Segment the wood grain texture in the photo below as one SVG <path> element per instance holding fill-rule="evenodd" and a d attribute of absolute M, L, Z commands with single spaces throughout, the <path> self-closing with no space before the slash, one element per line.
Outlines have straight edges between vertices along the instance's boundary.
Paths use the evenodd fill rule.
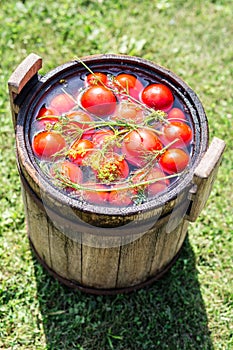
<path fill-rule="evenodd" d="M 189 214 L 187 217 L 188 221 L 194 222 L 200 214 L 206 203 L 210 194 L 213 184 L 216 178 L 217 174 L 222 158 L 224 150 L 226 145 L 224 141 L 214 137 L 213 140 L 204 156 L 195 171 L 193 179 L 194 186 L 190 193 L 191 193 L 192 205 Z"/>
<path fill-rule="evenodd" d="M 104 289 L 125 288 L 140 284 L 160 272 L 174 257 L 182 245 L 187 229 L 183 230 L 184 224 L 183 218 L 179 219 L 179 225 L 171 232 L 170 227 L 171 215 L 161 218 L 147 231 L 135 234 L 132 232 L 131 237 L 124 237 L 124 235 L 114 238 L 114 236 L 101 236 L 99 227 L 96 235 L 77 232 L 78 239 L 75 239 L 75 232 L 69 233 L 69 226 L 61 226 L 62 221 L 56 222 L 57 216 L 52 214 L 52 212 L 41 209 L 34 201 L 30 194 L 23 189 L 23 193 L 25 198 L 25 209 L 27 217 L 29 236 L 39 256 L 55 273 L 64 278 L 84 286 L 97 289 Z M 85 245 L 81 240 L 82 235 L 85 237 Z M 174 212 L 182 211 L 182 205 Z M 104 242 L 104 245 L 99 243 Z"/>
<path fill-rule="evenodd" d="M 39 56 L 33 53 L 31 53 L 23 60 L 11 75 L 8 81 L 8 87 L 12 117 L 12 121 L 15 129 L 16 125 L 17 115 L 19 111 L 19 107 L 15 102 L 16 97 L 17 97 L 24 87 L 37 72 L 41 69 L 42 65 L 42 58 Z"/>
<path fill-rule="evenodd" d="M 42 58 L 39 56 L 33 53 L 31 53 L 23 60 L 11 75 L 8 81 L 8 86 L 10 90 L 16 94 L 19 94 L 28 81 L 41 69 L 42 65 Z"/>
<path fill-rule="evenodd" d="M 156 240 L 156 231 L 155 227 L 150 230 L 142 234 L 141 237 L 135 240 L 128 244 L 121 246 L 120 255 L 118 276 L 117 279 L 117 288 L 123 288 L 129 286 L 133 286 L 145 281 L 148 278 L 151 264 L 151 257 L 153 253 Z"/>
<path fill-rule="evenodd" d="M 120 247 L 98 248 L 92 246 L 82 245 L 82 285 L 97 288 L 115 288 L 116 286 L 117 273 L 118 271 L 119 255 Z"/>
<path fill-rule="evenodd" d="M 179 219 L 179 224 L 172 232 L 169 228 L 170 215 L 169 215 L 158 220 L 155 225 L 146 231 L 136 235 L 132 232 L 132 237 L 119 237 L 115 240 L 111 237 L 102 236 L 98 234 L 98 236 L 78 232 L 77 236 L 80 239 L 75 239 L 75 232 L 69 233 L 69 227 L 62 227 L 56 224 L 55 219 L 50 212 L 47 213 L 36 204 L 31 196 L 27 192 L 23 190 L 28 229 L 29 236 L 40 258 L 58 275 L 64 278 L 84 286 L 97 289 L 104 289 L 125 288 L 139 284 L 154 276 L 158 273 L 170 263 L 180 248 L 186 235 L 188 225 L 184 225 L 184 219 Z M 98 245 L 102 238 L 105 243 L 104 246 Z M 82 235 L 85 236 L 85 245 L 81 240 Z"/>
<path fill-rule="evenodd" d="M 51 268 L 59 275 L 65 278 L 77 281 L 77 282 L 81 282 L 81 245 L 77 242 L 72 240 L 66 235 L 62 232 L 48 219 L 49 227 L 49 241 L 51 257 Z"/>
<path fill-rule="evenodd" d="M 152 260 L 150 272 L 150 277 L 155 276 L 159 273 L 171 262 L 174 257 L 178 252 L 178 243 L 180 239 L 183 225 L 183 220 L 174 231 L 171 231 L 167 232 L 166 229 L 166 225 L 161 228 L 160 229 L 157 233 L 157 239 Z"/>
<path fill-rule="evenodd" d="M 38 254 L 45 263 L 49 266 L 51 266 L 51 255 L 49 241 L 49 227 L 46 215 L 45 215 L 44 211 L 39 208 L 27 191 L 22 188 L 23 199 L 24 203 L 26 216 L 26 222 L 28 234 L 33 244 L 36 248 Z"/>
<path fill-rule="evenodd" d="M 189 221 L 185 220 L 183 220 L 181 226 L 180 231 L 180 235 L 178 241 L 177 239 L 177 243 L 176 248 L 174 254 L 177 254 L 180 250 L 188 233 Z"/>

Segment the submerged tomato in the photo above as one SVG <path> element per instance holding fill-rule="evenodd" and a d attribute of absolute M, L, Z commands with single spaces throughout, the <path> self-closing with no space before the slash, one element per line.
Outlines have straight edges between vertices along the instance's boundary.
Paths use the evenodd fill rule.
<path fill-rule="evenodd" d="M 181 149 L 177 148 L 172 148 L 167 150 L 162 154 L 162 155 L 159 160 L 159 163 L 164 172 L 168 173 L 169 174 L 174 174 L 178 173 L 182 171 L 186 168 L 189 163 L 190 158 L 188 153 Z"/>
<path fill-rule="evenodd" d="M 122 147 L 122 152 L 126 155 L 126 159 L 133 165 L 138 166 L 144 166 L 148 161 L 154 151 L 160 151 L 163 147 L 161 142 L 153 131 L 143 128 L 131 131 L 125 136 Z M 156 154 L 155 157 L 156 159 Z"/>
<path fill-rule="evenodd" d="M 121 92 L 124 92 L 129 95 L 137 99 L 138 99 L 139 95 L 143 88 L 143 86 L 141 82 L 133 75 L 123 73 L 118 75 L 114 78 L 114 84 L 117 89 Z"/>
<path fill-rule="evenodd" d="M 83 129 L 89 128 L 90 126 L 89 122 L 90 123 L 93 122 L 93 118 L 87 113 L 81 110 L 74 110 L 67 113 L 66 112 L 66 117 L 70 119 L 72 121 L 76 122 L 77 126 Z"/>
<path fill-rule="evenodd" d="M 186 117 L 183 111 L 179 108 L 174 107 L 174 108 L 171 109 L 168 113 L 168 120 L 179 121 L 185 121 L 186 119 Z"/>
<path fill-rule="evenodd" d="M 87 189 L 81 191 L 80 194 L 81 198 L 93 204 L 103 205 L 104 204 L 108 201 L 109 193 L 109 192 L 105 186 L 101 184 L 91 183 L 85 183 L 84 185 Z"/>
<path fill-rule="evenodd" d="M 57 115 L 57 111 L 53 108 L 42 107 L 39 111 L 36 117 L 36 119 L 39 119 L 43 117 L 50 116 L 55 116 Z"/>
<path fill-rule="evenodd" d="M 53 131 L 42 131 L 35 135 L 32 142 L 32 148 L 34 153 L 38 158 L 43 159 L 52 159 L 54 155 L 58 152 L 59 152 L 65 148 L 66 144 L 64 137 L 60 134 Z"/>
<path fill-rule="evenodd" d="M 36 117 L 35 127 L 37 131 L 42 130 L 47 130 L 51 126 L 57 123 L 59 120 L 58 114 L 56 110 L 51 108 L 43 107 L 42 107 Z"/>
<path fill-rule="evenodd" d="M 108 78 L 106 74 L 99 72 L 94 72 L 94 74 L 91 73 L 87 75 L 86 80 L 87 84 L 90 85 L 101 85 L 105 84 L 106 86 L 108 79 Z"/>
<path fill-rule="evenodd" d="M 101 130 L 97 130 L 93 135 L 92 140 L 96 148 L 100 148 L 99 149 L 103 147 L 107 147 L 107 149 L 112 148 L 115 146 L 111 144 L 111 140 L 114 135 L 114 134 L 113 130 L 109 129 L 99 129 Z"/>
<path fill-rule="evenodd" d="M 71 110 L 76 104 L 76 103 L 73 98 L 69 95 L 64 93 L 62 93 L 55 95 L 51 100 L 49 106 L 49 108 L 53 108 L 60 114 L 66 113 L 67 112 Z"/>
<path fill-rule="evenodd" d="M 192 140 L 193 135 L 192 134 L 192 130 L 186 123 L 178 121 L 171 121 L 171 122 L 163 126 L 161 130 L 163 133 L 162 138 L 162 142 L 166 145 L 177 139 L 178 140 L 174 143 L 173 143 L 171 147 L 175 148 L 176 147 L 182 148 L 188 146 Z"/>
<path fill-rule="evenodd" d="M 100 161 L 99 168 L 95 169 L 97 176 L 98 180 L 102 182 L 109 183 L 119 181 L 119 180 L 127 178 L 129 174 L 129 167 L 127 162 L 122 155 L 117 154 L 117 153 L 110 152 L 105 155 L 105 157 Z"/>
<path fill-rule="evenodd" d="M 83 108 L 84 108 L 89 112 L 97 116 L 103 117 L 112 114 L 115 110 L 117 102 L 116 98 L 112 91 L 105 87 L 100 85 L 95 85 L 97 86 L 91 86 L 88 88 L 82 93 L 80 101 Z"/>
<path fill-rule="evenodd" d="M 152 108 L 158 110 L 168 111 L 172 106 L 174 101 L 174 97 L 171 90 L 165 85 L 163 84 L 151 84 L 144 88 L 142 92 L 141 98 L 143 103 Z"/>
<path fill-rule="evenodd" d="M 116 120 L 133 121 L 139 123 L 143 122 L 144 116 L 144 114 L 143 109 L 137 104 L 126 100 L 121 102 L 118 104 L 114 117 L 112 118 Z"/>
<path fill-rule="evenodd" d="M 93 118 L 87 113 L 81 110 L 76 110 L 78 111 L 72 111 L 68 113 L 66 113 L 66 117 L 69 119 L 62 127 L 63 132 L 66 134 L 71 134 L 75 132 L 78 133 L 78 129 L 83 129 L 79 131 L 81 134 L 82 130 L 85 130 L 86 136 L 91 136 L 94 132 L 94 127 L 92 130 L 90 122 L 93 122 Z"/>
<path fill-rule="evenodd" d="M 146 188 L 147 190 L 148 197 L 151 197 L 166 190 L 170 183 L 169 179 L 167 179 L 165 174 L 158 166 L 154 166 L 149 172 L 146 172 L 146 170 L 142 170 L 137 173 L 132 179 L 135 184 L 143 184 L 141 188 Z"/>
<path fill-rule="evenodd" d="M 55 116 L 51 115 L 47 115 L 49 116 L 41 117 L 41 119 L 36 120 L 35 125 L 35 129 L 39 131 L 46 130 L 50 130 L 52 126 L 59 122 L 59 118 Z"/>
<path fill-rule="evenodd" d="M 68 152 L 68 158 L 73 162 L 79 165 L 82 165 L 85 159 L 90 155 L 92 151 L 94 146 L 92 141 L 85 139 L 77 139 L 71 146 Z"/>
<path fill-rule="evenodd" d="M 75 184 L 79 184 L 82 183 L 83 178 L 83 174 L 81 169 L 80 168 L 80 167 L 75 164 L 70 162 L 66 160 L 61 162 L 55 163 L 54 164 L 51 169 L 51 175 L 55 177 L 60 175 L 66 179 L 70 180 L 71 182 Z M 71 188 L 73 187 L 69 185 L 68 187 Z"/>
<path fill-rule="evenodd" d="M 136 194 L 136 191 L 131 189 L 118 189 L 114 190 L 113 188 L 109 194 L 109 203 L 114 206 L 123 207 L 125 207 L 133 203 L 133 199 Z"/>

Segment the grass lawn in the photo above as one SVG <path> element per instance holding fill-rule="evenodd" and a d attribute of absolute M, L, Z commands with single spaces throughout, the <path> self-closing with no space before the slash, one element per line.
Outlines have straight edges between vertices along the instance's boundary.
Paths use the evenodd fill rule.
<path fill-rule="evenodd" d="M 28 0 L 24 1 L 2 0 L 0 14 L 1 25 L 0 30 L 0 180 L 0 201 L 0 350 L 67 350 L 71 349 L 90 350 L 149 350 L 153 349 L 186 350 L 233 350 L 233 214 L 232 210 L 233 196 L 232 186 L 233 168 L 233 92 L 232 88 L 233 74 L 233 47 L 232 0 L 145 0 L 141 1 L 119 0 L 62 0 L 58 1 Z M 43 58 L 42 74 L 78 56 L 100 53 L 121 53 L 143 57 L 168 68 L 181 77 L 197 94 L 203 103 L 209 122 L 210 139 L 216 136 L 226 141 L 227 146 L 214 188 L 205 208 L 195 223 L 191 225 L 179 260 L 164 278 L 150 287 L 128 295 L 106 296 L 92 296 L 70 290 L 49 277 L 33 256 L 29 246 L 25 225 L 19 178 L 16 166 L 14 137 L 7 88 L 8 78 L 20 62 L 32 51 Z"/>

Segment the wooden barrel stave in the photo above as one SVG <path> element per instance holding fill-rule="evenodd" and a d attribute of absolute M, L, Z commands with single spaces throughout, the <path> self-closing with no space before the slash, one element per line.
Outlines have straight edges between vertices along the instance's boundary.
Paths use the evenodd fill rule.
<path fill-rule="evenodd" d="M 141 233 L 139 238 L 125 244 L 123 237 L 118 238 L 118 245 L 114 242 L 113 247 L 99 247 L 93 246 L 95 237 L 90 235 L 89 245 L 83 244 L 78 240 L 74 240 L 64 233 L 60 231 L 49 217 L 46 211 L 42 209 L 35 203 L 34 199 L 29 192 L 22 189 L 26 211 L 26 218 L 29 237 L 39 256 L 52 271 L 59 276 L 74 282 L 85 287 L 97 289 L 116 289 L 127 288 L 142 283 L 151 278 L 161 273 L 172 260 L 181 248 L 187 232 L 187 221 L 182 218 L 178 226 L 172 231 L 167 232 L 167 225 L 170 219 L 170 214 L 162 218 L 157 221 L 154 227 L 147 231 Z M 106 236 L 98 237 L 98 239 L 105 240 L 106 245 Z M 113 237 L 109 237 L 109 245 L 111 245 Z M 78 233 L 81 235 L 85 233 Z"/>

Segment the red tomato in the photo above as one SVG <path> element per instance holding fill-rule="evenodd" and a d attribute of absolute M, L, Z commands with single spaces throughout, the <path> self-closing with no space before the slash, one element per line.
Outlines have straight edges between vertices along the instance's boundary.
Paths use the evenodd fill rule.
<path fill-rule="evenodd" d="M 86 109 L 89 112 L 97 116 L 103 117 L 112 114 L 115 110 L 117 102 L 116 98 L 112 91 L 103 86 L 98 85 L 94 86 L 94 85 L 86 89 L 81 96 L 80 102 L 81 102 L 82 107 Z"/>
<path fill-rule="evenodd" d="M 166 112 L 167 111 L 172 107 L 174 100 L 174 99 L 173 95 L 171 91 L 166 85 L 162 84 L 151 84 L 144 88 L 142 92 L 141 98 L 143 103 L 144 103 L 148 106 L 157 110 L 162 110 Z"/>
<path fill-rule="evenodd" d="M 131 96 L 137 99 L 138 99 L 140 91 L 141 92 L 143 88 L 143 87 L 142 83 L 133 75 L 123 73 L 121 74 L 120 74 L 114 78 L 114 86 L 121 92 L 125 92 Z"/>
<path fill-rule="evenodd" d="M 95 129 L 93 128 L 92 130 L 92 128 L 88 130 L 86 129 L 83 133 L 81 137 L 83 139 L 87 139 L 91 140 L 93 135 L 95 134 Z"/>
<path fill-rule="evenodd" d="M 56 109 L 59 114 L 62 114 L 67 112 L 73 108 L 76 104 L 76 103 L 72 97 L 64 93 L 62 93 L 55 95 L 51 100 L 49 106 L 49 108 L 53 108 Z"/>
<path fill-rule="evenodd" d="M 166 150 L 162 155 L 159 160 L 159 163 L 164 172 L 168 173 L 169 174 L 174 174 L 178 173 L 182 171 L 186 168 L 189 163 L 190 158 L 188 152 L 187 154 L 184 150 L 177 148 L 173 148 Z"/>
<path fill-rule="evenodd" d="M 136 192 L 137 191 L 129 189 L 125 190 L 119 190 L 121 189 L 115 190 L 113 189 L 109 194 L 109 203 L 114 206 L 123 207 L 123 206 L 125 207 L 133 203 L 133 197 L 135 196 Z"/>
<path fill-rule="evenodd" d="M 46 117 L 41 117 L 41 119 L 37 119 L 35 123 L 35 129 L 39 131 L 46 130 L 50 129 L 50 127 L 57 123 L 59 120 L 59 118 L 55 116 L 49 115 Z"/>
<path fill-rule="evenodd" d="M 120 120 L 126 120 L 133 121 L 137 123 L 141 123 L 142 122 L 144 118 L 144 114 L 142 108 L 141 110 L 140 106 L 135 103 L 127 101 L 123 101 L 119 103 L 113 119 Z"/>
<path fill-rule="evenodd" d="M 65 161 L 61 163 L 61 174 L 69 179 L 71 182 L 76 183 L 78 184 L 82 182 L 83 178 L 83 174 L 81 168 L 76 165 L 75 164 L 68 161 Z"/>
<path fill-rule="evenodd" d="M 163 126 L 161 130 L 163 134 L 161 138 L 163 143 L 166 145 L 173 141 L 173 140 L 178 139 L 171 147 L 187 147 L 190 143 L 192 140 L 192 130 L 186 123 L 177 121 L 171 121 L 171 122 Z"/>
<path fill-rule="evenodd" d="M 62 124 L 62 133 L 67 136 L 67 135 L 71 135 L 75 134 L 78 135 L 80 131 L 80 139 L 82 135 L 82 131 L 80 130 L 79 123 L 76 122 L 71 120 L 72 121 L 65 122 L 67 123 Z"/>
<path fill-rule="evenodd" d="M 57 173 L 63 176 L 72 182 L 77 184 L 82 183 L 83 178 L 83 174 L 81 169 L 80 168 L 80 167 L 75 164 L 70 162 L 66 160 L 58 163 L 54 163 L 54 164 L 51 169 L 51 172 L 52 176 L 56 176 Z"/>
<path fill-rule="evenodd" d="M 41 159 L 52 159 L 54 155 L 58 152 L 59 152 L 65 148 L 66 144 L 64 137 L 60 134 L 53 131 L 42 131 L 35 135 L 33 139 L 32 146 L 33 151 L 36 156 Z"/>
<path fill-rule="evenodd" d="M 148 158 L 152 153 L 153 151 L 157 151 L 162 149 L 163 147 L 161 142 L 153 131 L 141 128 L 141 129 L 131 131 L 125 136 L 122 147 L 122 152 L 126 155 L 126 159 L 133 165 L 138 166 L 144 166 L 148 162 Z"/>
<path fill-rule="evenodd" d="M 93 142 L 89 141 L 91 140 L 83 139 L 77 139 L 71 146 L 71 147 L 68 152 L 68 158 L 73 162 L 79 165 L 83 165 L 83 163 L 91 153 L 93 149 Z"/>
<path fill-rule="evenodd" d="M 39 110 L 38 116 L 37 114 L 35 126 L 36 130 L 46 130 L 50 125 L 54 125 L 55 123 L 59 121 L 59 117 L 56 115 L 58 114 L 56 110 L 51 108 L 43 107 Z"/>
<path fill-rule="evenodd" d="M 185 121 L 186 119 L 186 117 L 183 111 L 179 108 L 174 107 L 174 108 L 171 109 L 168 113 L 168 120 L 179 121 Z"/>
<path fill-rule="evenodd" d="M 52 108 L 42 107 L 39 111 L 38 115 L 37 115 L 36 119 L 39 119 L 46 116 L 54 116 L 54 115 L 56 116 L 57 115 L 57 111 L 56 110 Z"/>
<path fill-rule="evenodd" d="M 151 181 L 147 185 L 143 186 L 147 188 L 148 196 L 148 197 L 152 197 L 158 193 L 160 193 L 166 190 L 170 183 L 169 179 L 164 178 L 166 177 L 166 176 L 164 172 L 157 166 L 153 167 L 147 174 L 144 169 L 139 172 L 139 173 L 134 176 L 132 180 L 136 184 L 141 182 L 142 183 L 147 181 Z"/>
<path fill-rule="evenodd" d="M 109 129 L 100 129 L 102 130 L 97 130 L 93 135 L 93 136 L 92 140 L 96 148 L 101 148 L 105 145 L 108 144 L 111 138 L 114 134 L 113 130 Z M 108 146 L 112 146 L 110 143 Z M 109 147 L 108 148 L 109 150 Z"/>
<path fill-rule="evenodd" d="M 119 180 L 127 178 L 129 174 L 129 167 L 127 162 L 122 155 L 116 154 L 118 153 L 108 152 L 100 163 L 99 169 L 95 169 L 96 174 L 98 179 L 102 182 L 110 183 L 113 182 L 119 181 Z"/>
<path fill-rule="evenodd" d="M 81 193 L 81 197 L 85 200 L 90 203 L 97 204 L 102 204 L 107 202 L 108 200 L 109 195 L 109 191 L 107 191 L 105 186 L 101 184 L 91 183 L 87 183 L 83 184 L 89 189 L 87 190 L 82 190 Z M 98 189 L 105 189 L 106 191 L 98 191 Z"/>
<path fill-rule="evenodd" d="M 76 122 L 79 127 L 83 129 L 88 128 L 89 128 L 90 125 L 88 124 L 91 122 L 93 122 L 93 118 L 87 113 L 81 110 L 74 110 L 67 113 L 66 112 L 66 117 L 67 117 L 71 120 Z"/>
<path fill-rule="evenodd" d="M 66 114 L 66 118 L 67 117 L 71 120 L 66 123 L 64 123 L 63 128 L 63 132 L 67 134 L 71 134 L 72 133 L 76 131 L 74 130 L 80 129 L 85 130 L 90 128 L 90 123 L 93 122 L 93 118 L 87 113 L 83 111 L 79 110 L 75 111 L 72 111 Z M 86 137 L 88 134 L 89 138 L 94 132 L 94 128 L 86 131 Z"/>
<path fill-rule="evenodd" d="M 99 72 L 95 72 L 93 75 L 92 73 L 87 75 L 86 80 L 88 85 L 104 85 L 102 84 L 106 85 L 108 80 L 107 75 L 103 73 Z"/>
<path fill-rule="evenodd" d="M 147 177 L 147 180 L 151 180 L 153 181 L 158 179 L 158 181 L 153 182 L 148 185 L 148 196 L 151 197 L 158 193 L 164 192 L 168 187 L 170 183 L 169 179 L 165 179 L 165 175 L 166 176 L 163 171 L 159 168 L 158 167 L 154 167 L 149 173 Z"/>

